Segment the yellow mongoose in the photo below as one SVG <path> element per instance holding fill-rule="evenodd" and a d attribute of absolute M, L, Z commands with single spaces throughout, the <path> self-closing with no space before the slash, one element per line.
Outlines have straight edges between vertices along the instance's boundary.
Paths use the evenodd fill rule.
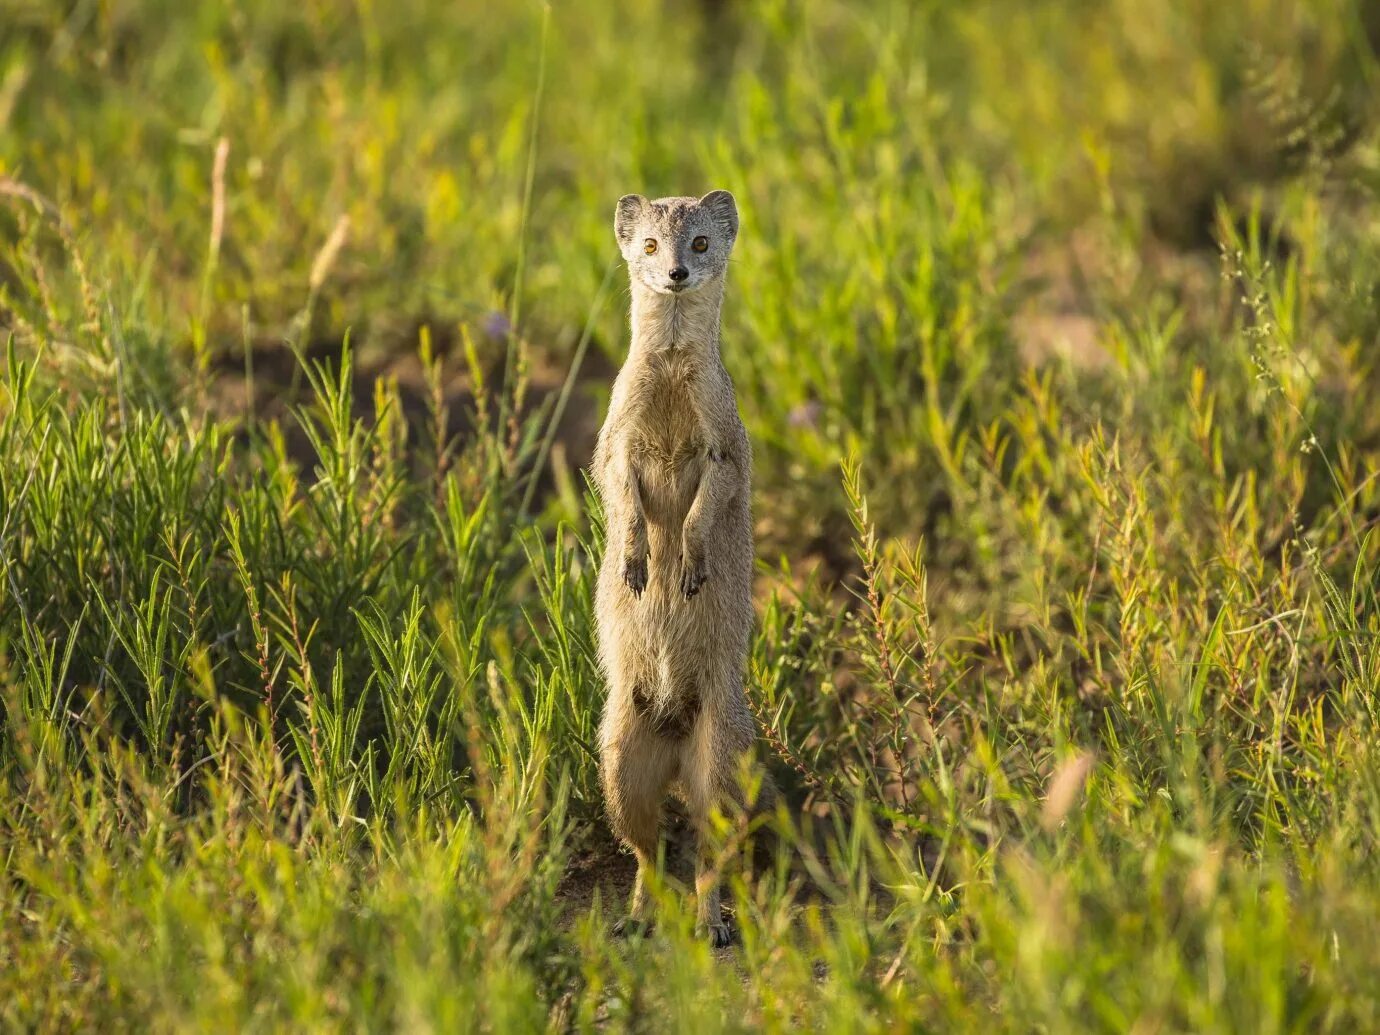
<path fill-rule="evenodd" d="M 623 197 L 616 208 L 615 232 L 631 278 L 631 351 L 613 386 L 610 408 L 598 440 L 592 471 L 607 517 L 607 543 L 598 578 L 596 612 L 600 657 L 610 686 L 600 736 L 603 785 L 612 827 L 637 856 L 638 869 L 629 916 L 617 929 L 644 924 L 649 906 L 645 878 L 655 863 L 662 804 L 669 790 L 684 802 L 698 830 L 697 924 L 716 947 L 729 943 L 731 933 L 721 916 L 718 884 L 705 829 L 712 808 L 739 802 L 739 761 L 755 740 L 755 723 L 744 696 L 743 677 L 753 616 L 751 582 L 754 553 L 750 512 L 750 444 L 736 406 L 733 384 L 720 358 L 720 315 L 726 268 L 739 226 L 735 199 L 720 189 L 698 199 Z"/>

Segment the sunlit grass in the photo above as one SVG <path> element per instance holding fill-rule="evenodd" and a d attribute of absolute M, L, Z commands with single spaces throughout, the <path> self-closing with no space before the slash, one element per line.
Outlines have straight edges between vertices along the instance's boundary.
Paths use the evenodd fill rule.
<path fill-rule="evenodd" d="M 15 1028 L 455 1029 L 1365 1031 L 1377 1025 L 1380 615 L 1377 598 L 1376 149 L 1370 14 L 1343 1 L 1075 5 L 782 3 L 648 5 L 196 4 L 10 5 L 0 17 L 0 566 L 0 1020 Z M 745 215 L 725 312 L 724 348 L 754 444 L 760 579 L 748 688 L 787 807 L 759 825 L 724 817 L 724 863 L 760 841 L 756 869 L 727 866 L 742 945 L 719 957 L 695 939 L 672 846 L 653 938 L 612 939 L 631 867 L 604 827 L 594 746 L 602 696 L 589 613 L 602 521 L 579 470 L 624 344 L 624 295 L 609 223 L 618 195 L 700 192 L 729 187 Z"/>

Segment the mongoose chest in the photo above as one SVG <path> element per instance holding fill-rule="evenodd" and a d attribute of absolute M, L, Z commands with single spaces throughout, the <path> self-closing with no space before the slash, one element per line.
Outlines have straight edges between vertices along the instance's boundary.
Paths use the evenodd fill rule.
<path fill-rule="evenodd" d="M 696 466 L 705 449 L 705 433 L 700 415 L 699 392 L 693 373 L 668 365 L 648 371 L 637 409 L 630 444 L 646 466 L 660 468 L 662 474 L 671 475 L 689 466 Z"/>

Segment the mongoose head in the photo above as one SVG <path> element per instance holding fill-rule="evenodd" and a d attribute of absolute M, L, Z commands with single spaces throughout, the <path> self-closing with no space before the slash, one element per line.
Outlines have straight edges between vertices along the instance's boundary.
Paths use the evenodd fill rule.
<path fill-rule="evenodd" d="M 729 191 L 715 190 L 698 199 L 690 197 L 669 197 L 650 201 L 641 195 L 626 195 L 618 201 L 615 218 L 615 233 L 632 279 L 659 293 L 668 294 L 696 291 L 723 278 L 739 225 L 736 201 Z"/>

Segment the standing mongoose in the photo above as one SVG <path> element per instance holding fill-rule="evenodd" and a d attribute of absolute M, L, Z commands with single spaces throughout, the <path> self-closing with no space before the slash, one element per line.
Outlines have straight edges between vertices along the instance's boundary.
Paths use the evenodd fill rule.
<path fill-rule="evenodd" d="M 740 222 L 732 194 L 718 189 L 701 198 L 624 196 L 616 207 L 615 232 L 631 281 L 631 350 L 613 386 L 610 408 L 596 447 L 592 473 L 607 519 L 607 544 L 597 580 L 596 617 L 601 661 L 609 686 L 600 739 L 603 785 L 613 831 L 636 853 L 638 868 L 629 917 L 617 927 L 645 926 L 648 908 L 647 877 L 655 864 L 662 805 L 668 790 L 684 802 L 697 829 L 697 926 L 717 947 L 728 943 L 732 934 L 723 919 L 707 824 L 714 806 L 741 805 L 740 760 L 753 744 L 757 730 L 744 694 L 743 679 L 753 615 L 751 580 L 754 553 L 750 512 L 750 444 L 736 406 L 733 384 L 720 356 L 720 316 L 726 268 Z"/>

